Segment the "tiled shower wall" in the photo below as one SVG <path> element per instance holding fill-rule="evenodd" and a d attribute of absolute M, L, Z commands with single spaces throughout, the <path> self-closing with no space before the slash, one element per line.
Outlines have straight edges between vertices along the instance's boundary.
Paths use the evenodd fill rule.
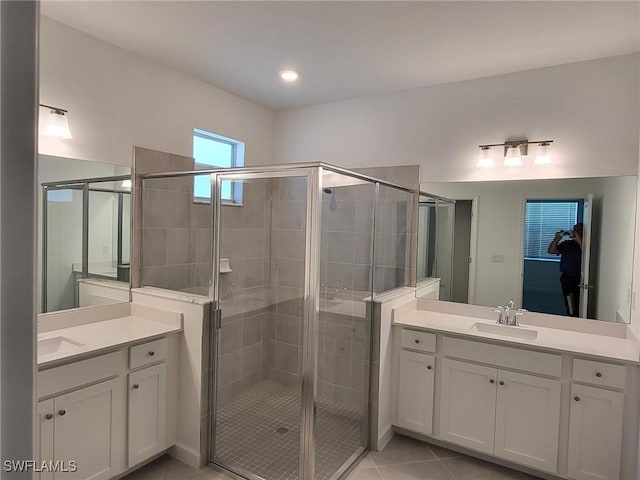
<path fill-rule="evenodd" d="M 272 213 L 270 289 L 271 298 L 267 322 L 266 336 L 268 379 L 289 385 L 298 385 L 300 380 L 302 357 L 303 311 L 305 260 L 306 220 L 307 202 L 307 180 L 303 177 L 289 177 L 271 180 Z"/>

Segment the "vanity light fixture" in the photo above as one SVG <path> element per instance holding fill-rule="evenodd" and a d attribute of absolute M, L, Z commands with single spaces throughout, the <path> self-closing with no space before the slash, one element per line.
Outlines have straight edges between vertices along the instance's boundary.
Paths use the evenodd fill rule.
<path fill-rule="evenodd" d="M 547 165 L 551 164 L 552 160 L 550 152 L 550 145 L 554 140 L 532 141 L 524 140 L 518 140 L 508 141 L 498 144 L 490 144 L 478 145 L 481 150 L 477 166 L 479 168 L 491 167 L 495 165 L 494 161 L 490 153 L 492 147 L 504 147 L 504 160 L 503 165 L 509 167 L 519 167 L 523 165 L 523 158 L 526 158 L 528 153 L 528 146 L 532 144 L 538 145 L 538 151 L 533 163 L 535 165 Z"/>
<path fill-rule="evenodd" d="M 520 149 L 520 145 L 509 145 L 507 149 L 504 159 L 504 166 L 515 167 L 519 167 L 523 165 L 522 161 L 522 157 Z"/>
<path fill-rule="evenodd" d="M 547 165 L 551 164 L 552 160 L 550 152 L 550 142 L 543 142 L 538 145 L 538 149 L 536 157 L 534 161 L 534 165 Z"/>
<path fill-rule="evenodd" d="M 495 167 L 495 162 L 491 151 L 491 147 L 487 146 L 482 146 L 481 150 L 477 165 L 478 168 L 490 168 Z"/>
<path fill-rule="evenodd" d="M 294 70 L 284 70 L 280 71 L 280 76 L 282 80 L 288 83 L 291 83 L 296 81 L 299 77 L 299 73 Z"/>
<path fill-rule="evenodd" d="M 39 105 L 50 110 L 48 117 L 44 120 L 42 134 L 51 137 L 61 139 L 71 139 L 72 137 L 69 127 L 67 115 L 68 111 L 64 109 L 43 104 Z"/>

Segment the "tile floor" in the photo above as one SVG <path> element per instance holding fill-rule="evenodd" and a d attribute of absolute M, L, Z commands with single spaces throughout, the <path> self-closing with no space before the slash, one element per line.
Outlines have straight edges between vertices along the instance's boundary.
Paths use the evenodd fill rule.
<path fill-rule="evenodd" d="M 349 476 L 347 480 L 535 480 L 535 477 L 508 469 L 442 448 L 431 446 L 407 437 L 396 435 L 381 452 L 371 452 Z M 200 469 L 192 468 L 166 455 L 123 478 L 122 480 L 231 480 L 227 476 L 207 467 Z"/>
<path fill-rule="evenodd" d="M 264 380 L 238 394 L 218 410 L 216 438 L 216 462 L 225 465 L 234 465 L 268 480 L 297 480 L 299 470 L 300 414 L 301 393 L 299 387 L 286 386 L 269 380 Z M 362 445 L 363 427 L 360 413 L 319 400 L 316 415 L 316 480 L 328 480 Z"/>

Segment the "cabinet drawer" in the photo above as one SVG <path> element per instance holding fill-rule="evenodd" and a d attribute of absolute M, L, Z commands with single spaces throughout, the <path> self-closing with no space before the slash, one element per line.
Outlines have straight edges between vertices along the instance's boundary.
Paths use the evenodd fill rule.
<path fill-rule="evenodd" d="M 444 355 L 498 366 L 556 377 L 560 377 L 562 369 L 562 359 L 560 355 L 546 353 L 498 345 L 449 337 L 443 337 L 442 351 Z"/>
<path fill-rule="evenodd" d="M 58 393 L 92 383 L 118 375 L 126 370 L 126 359 L 124 350 L 78 361 L 38 372 L 37 378 L 38 394 L 38 398 L 46 397 Z"/>
<path fill-rule="evenodd" d="M 430 352 L 435 352 L 436 344 L 436 338 L 435 334 L 406 329 L 401 329 L 401 345 L 403 349 L 409 349 Z"/>
<path fill-rule="evenodd" d="M 167 355 L 167 338 L 162 338 L 157 340 L 130 347 L 129 352 L 129 368 L 133 369 L 165 359 Z"/>
<path fill-rule="evenodd" d="M 626 367 L 621 365 L 617 365 L 606 363 L 581 359 L 574 359 L 573 364 L 573 379 L 574 381 L 620 389 L 624 389 L 626 384 Z"/>

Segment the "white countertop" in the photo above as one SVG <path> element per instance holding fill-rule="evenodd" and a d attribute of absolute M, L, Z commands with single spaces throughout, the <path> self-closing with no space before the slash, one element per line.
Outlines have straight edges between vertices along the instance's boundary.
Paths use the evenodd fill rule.
<path fill-rule="evenodd" d="M 472 329 L 474 323 L 496 324 L 488 320 L 465 316 L 424 310 L 400 311 L 394 311 L 393 324 L 403 326 L 443 333 L 447 333 L 479 339 L 488 339 L 513 346 L 522 345 L 547 350 L 600 357 L 606 359 L 631 363 L 640 363 L 640 347 L 635 338 L 621 338 L 602 335 L 598 335 L 523 324 L 523 328 L 539 332 L 536 339 L 526 339 L 516 338 L 482 332 Z M 508 329 L 517 327 L 503 327 Z"/>
<path fill-rule="evenodd" d="M 54 352 L 46 354 L 41 353 L 42 347 L 38 348 L 37 364 L 39 369 L 75 360 L 84 357 L 91 356 L 144 340 L 149 340 L 156 337 L 182 331 L 181 326 L 151 320 L 147 318 L 136 316 L 127 316 L 118 318 L 89 323 L 81 325 L 49 331 L 45 333 L 38 334 L 38 341 L 61 337 L 70 341 Z"/>

